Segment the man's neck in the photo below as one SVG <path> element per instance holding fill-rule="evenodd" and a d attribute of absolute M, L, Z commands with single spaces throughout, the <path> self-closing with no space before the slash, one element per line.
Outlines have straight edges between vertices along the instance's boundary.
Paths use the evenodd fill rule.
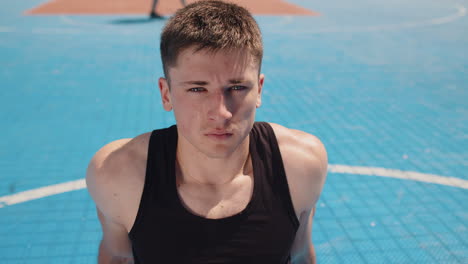
<path fill-rule="evenodd" d="M 230 183 L 236 177 L 247 173 L 246 170 L 250 170 L 249 161 L 249 137 L 247 137 L 233 153 L 225 157 L 219 158 L 212 158 L 199 151 L 192 145 L 188 142 L 185 141 L 179 142 L 177 149 L 177 162 L 182 175 L 181 176 L 182 181 L 188 183 L 193 183 L 207 185 L 219 186 Z"/>

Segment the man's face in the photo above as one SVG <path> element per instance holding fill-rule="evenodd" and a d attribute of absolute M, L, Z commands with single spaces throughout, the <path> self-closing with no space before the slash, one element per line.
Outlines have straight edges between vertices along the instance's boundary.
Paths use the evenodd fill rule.
<path fill-rule="evenodd" d="M 258 74 L 258 64 L 248 52 L 228 52 L 220 51 L 215 53 L 203 50 L 195 52 L 195 48 L 187 48 L 179 54 L 176 66 L 169 68 L 169 74 L 170 82 L 163 78 L 158 81 L 165 110 L 169 111 L 173 109 L 179 131 L 179 144 L 186 144 L 211 158 L 220 158 L 227 157 L 236 150 L 239 145 L 246 139 L 254 123 L 256 109 L 261 105 L 261 92 L 265 76 Z"/>

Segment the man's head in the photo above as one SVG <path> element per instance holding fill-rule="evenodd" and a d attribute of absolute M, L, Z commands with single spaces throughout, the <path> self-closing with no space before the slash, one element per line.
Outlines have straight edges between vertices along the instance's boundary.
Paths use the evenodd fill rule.
<path fill-rule="evenodd" d="M 234 4 L 220 1 L 197 1 L 180 10 L 169 20 L 164 29 L 161 36 L 160 49 L 164 72 L 166 78 L 170 79 L 169 69 L 177 65 L 177 61 L 180 54 L 183 50 L 192 47 L 197 51 L 204 50 L 212 52 L 224 51 L 228 52 L 237 50 L 248 51 L 258 64 L 258 73 L 260 71 L 263 53 L 263 48 L 260 30 L 256 22 L 249 12 L 244 8 Z"/>
<path fill-rule="evenodd" d="M 235 5 L 218 1 L 201 1 L 190 5 L 177 12 L 162 32 L 161 51 L 166 78 L 159 78 L 159 85 L 164 109 L 168 111 L 173 110 L 177 124 L 179 136 L 178 146 L 184 146 L 213 158 L 230 157 L 244 143 L 254 123 L 256 110 L 261 104 L 261 94 L 264 78 L 259 72 L 263 53 L 260 32 L 257 24 L 248 11 Z"/>

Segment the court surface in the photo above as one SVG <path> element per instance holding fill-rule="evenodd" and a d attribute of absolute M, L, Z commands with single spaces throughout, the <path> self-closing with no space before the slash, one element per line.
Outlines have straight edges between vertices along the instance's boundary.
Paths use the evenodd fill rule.
<path fill-rule="evenodd" d="M 468 263 L 468 25 L 468 0 L 364 0 L 346 1 L 291 0 L 286 1 L 321 15 L 256 15 L 264 36 L 265 54 L 263 68 L 266 77 L 262 106 L 257 113 L 257 120 L 278 123 L 314 134 L 324 142 L 329 154 L 329 173 L 316 213 L 313 237 L 319 263 Z M 105 143 L 174 124 L 172 113 L 166 113 L 161 105 L 156 82 L 162 71 L 159 55 L 159 35 L 165 20 L 148 20 L 144 13 L 75 15 L 71 14 L 29 15 L 24 13 L 46 2 L 38 0 L 0 1 L 0 199 L 0 263 L 95 263 L 101 233 L 94 207 L 83 182 L 87 165 L 94 153 Z"/>

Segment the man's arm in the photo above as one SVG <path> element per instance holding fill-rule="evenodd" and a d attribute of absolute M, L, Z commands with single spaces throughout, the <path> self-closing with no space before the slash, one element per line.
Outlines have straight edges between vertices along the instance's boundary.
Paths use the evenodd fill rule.
<path fill-rule="evenodd" d="M 316 204 L 319 198 L 326 178 L 328 165 L 328 157 L 324 146 L 318 138 L 309 134 L 299 131 L 293 131 L 302 147 L 298 154 L 300 161 L 303 165 L 295 164 L 301 168 L 295 171 L 295 192 L 297 203 L 303 205 L 303 210 L 299 218 L 300 224 L 296 237 L 292 247 L 292 263 L 311 264 L 316 264 L 316 259 L 315 252 L 312 241 L 312 232 L 313 218 L 315 214 Z"/>
<path fill-rule="evenodd" d="M 315 212 L 315 207 L 308 212 L 303 213 L 300 218 L 300 225 L 298 230 L 296 236 L 291 252 L 291 263 L 301 263 L 316 264 L 316 257 L 314 248 L 311 237 L 312 231 L 313 219 Z"/>
<path fill-rule="evenodd" d="M 271 124 L 277 137 L 284 163 L 291 195 L 296 213 L 299 219 L 300 225 L 291 249 L 291 257 L 292 263 L 308 264 L 309 263 L 316 263 L 314 250 L 311 237 L 312 231 L 313 217 L 315 213 L 315 205 L 319 198 L 326 178 L 328 163 L 327 153 L 324 146 L 318 138 L 302 131 L 289 129 L 276 124 Z"/>
<path fill-rule="evenodd" d="M 121 224 L 115 223 L 108 219 L 97 209 L 98 216 L 102 227 L 103 233 L 103 237 L 101 241 L 99 246 L 98 259 L 98 264 L 133 264 L 133 257 L 131 249 L 131 244 L 128 238 L 127 233 L 125 229 Z"/>
<path fill-rule="evenodd" d="M 102 227 L 103 237 L 99 247 L 98 264 L 110 264 L 133 263 L 133 256 L 127 230 L 122 223 L 125 216 L 125 211 L 121 197 L 126 195 L 122 190 L 125 185 L 121 180 L 121 174 L 119 168 L 123 161 L 118 152 L 120 147 L 127 143 L 128 139 L 113 142 L 107 145 L 97 152 L 89 164 L 86 177 L 87 187 L 90 194 L 96 204 L 98 217 Z"/>

